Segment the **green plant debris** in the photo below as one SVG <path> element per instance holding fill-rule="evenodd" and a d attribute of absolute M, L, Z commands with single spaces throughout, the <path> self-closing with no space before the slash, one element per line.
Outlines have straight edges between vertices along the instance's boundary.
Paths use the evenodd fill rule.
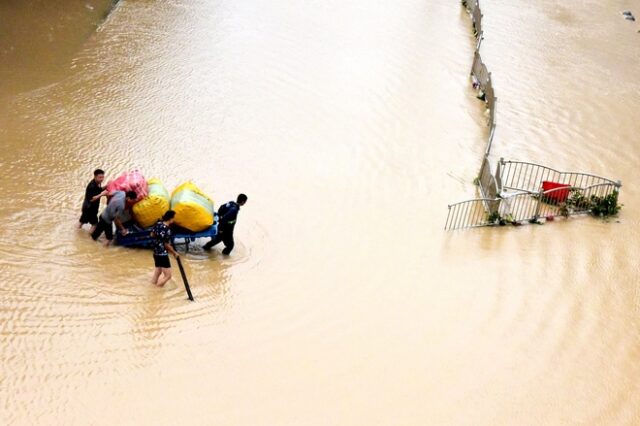
<path fill-rule="evenodd" d="M 599 217 L 608 217 L 616 215 L 621 209 L 622 205 L 618 204 L 618 191 L 614 191 L 606 196 L 600 197 L 593 194 L 590 199 L 591 206 L 590 211 L 592 215 Z"/>
<path fill-rule="evenodd" d="M 558 211 L 560 215 L 566 218 L 573 213 L 587 212 L 596 217 L 609 217 L 617 215 L 623 205 L 618 203 L 618 196 L 619 192 L 616 190 L 609 194 L 604 196 L 593 195 L 586 197 L 580 189 L 575 188 L 570 191 L 569 196 L 565 202 L 561 203 L 553 203 L 558 205 Z M 545 200 L 545 202 L 550 203 L 553 200 Z"/>

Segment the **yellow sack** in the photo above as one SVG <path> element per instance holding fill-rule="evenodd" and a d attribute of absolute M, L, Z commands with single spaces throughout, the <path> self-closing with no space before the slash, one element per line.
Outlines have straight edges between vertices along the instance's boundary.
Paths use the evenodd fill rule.
<path fill-rule="evenodd" d="M 176 212 L 175 221 L 176 225 L 194 232 L 199 232 L 207 229 L 214 223 L 214 202 L 205 194 L 192 182 L 186 182 L 179 186 L 173 191 L 171 199 L 171 209 Z"/>
<path fill-rule="evenodd" d="M 169 210 L 170 204 L 169 193 L 159 179 L 153 178 L 148 181 L 148 195 L 140 201 L 135 204 L 132 209 L 136 222 L 142 227 L 147 228 L 155 224 L 160 219 L 161 219 L 165 212 Z"/>

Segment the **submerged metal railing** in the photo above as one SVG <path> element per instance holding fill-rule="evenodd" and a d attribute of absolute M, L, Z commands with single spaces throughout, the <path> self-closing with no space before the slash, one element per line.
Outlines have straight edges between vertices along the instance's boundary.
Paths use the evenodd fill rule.
<path fill-rule="evenodd" d="M 511 223 L 523 222 L 527 221 L 532 222 L 542 218 L 549 219 L 561 216 L 570 216 L 591 213 L 593 206 L 593 197 L 601 199 L 619 191 L 620 186 L 615 183 L 602 183 L 583 187 L 577 187 L 571 186 L 555 188 L 546 191 L 532 192 L 517 192 L 509 194 L 503 194 L 500 212 L 500 217 Z"/>
<path fill-rule="evenodd" d="M 507 223 L 518 224 L 526 222 L 537 222 L 542 219 L 549 220 L 559 216 L 571 216 L 592 213 L 594 198 L 601 199 L 618 192 L 620 187 L 619 183 L 601 183 L 583 187 L 566 186 L 538 192 L 520 191 L 505 193 L 496 198 L 480 198 L 461 202 L 450 205 L 444 230 L 460 229 L 494 225 L 503 225 Z"/>
<path fill-rule="evenodd" d="M 482 14 L 478 0 L 462 0 L 470 15 L 477 40 L 471 71 L 473 88 L 479 91 L 478 97 L 484 101 L 489 111 L 488 125 L 490 129 L 485 150 L 477 180 L 481 197 L 449 205 L 445 230 L 475 227 L 510 222 L 536 221 L 540 218 L 552 218 L 558 215 L 566 216 L 586 213 L 592 209 L 592 197 L 604 197 L 619 191 L 622 183 L 593 174 L 573 172 L 563 172 L 538 164 L 526 162 L 499 160 L 494 174 L 489 160 L 496 127 L 497 99 L 493 85 L 491 75 L 480 54 L 480 48 L 483 38 Z M 545 181 L 551 183 L 545 186 Z"/>
<path fill-rule="evenodd" d="M 483 160 L 480 172 L 478 178 L 478 184 L 483 198 L 488 198 L 492 199 L 496 198 L 499 194 L 500 190 L 498 186 L 497 182 L 491 171 L 491 166 L 488 157 L 485 156 Z"/>
<path fill-rule="evenodd" d="M 545 166 L 529 162 L 507 161 L 500 159 L 497 172 L 500 177 L 504 190 L 539 191 L 541 182 L 550 181 L 561 184 L 582 188 L 600 184 L 610 184 L 620 186 L 620 182 L 616 182 L 610 179 L 595 175 L 586 173 L 574 172 L 564 172 Z"/>
<path fill-rule="evenodd" d="M 476 50 L 474 54 L 474 59 L 472 63 L 472 67 L 470 73 L 475 79 L 476 84 L 484 91 L 491 85 L 491 73 L 489 72 L 487 67 L 482 60 L 479 50 Z"/>
<path fill-rule="evenodd" d="M 462 0 L 462 4 L 466 7 L 469 12 L 470 13 L 475 34 L 474 34 L 480 41 L 482 38 L 482 15 L 478 0 Z"/>
<path fill-rule="evenodd" d="M 471 70 L 472 82 L 472 86 L 480 92 L 479 98 L 485 101 L 489 114 L 488 126 L 494 129 L 496 122 L 496 113 L 497 99 L 493 85 L 491 75 L 487 67 L 482 60 L 478 47 L 475 52 Z"/>
<path fill-rule="evenodd" d="M 469 228 L 492 225 L 491 219 L 487 211 L 490 206 L 495 206 L 498 200 L 494 199 L 479 198 L 456 203 L 448 206 L 448 213 L 445 225 L 445 230 Z"/>

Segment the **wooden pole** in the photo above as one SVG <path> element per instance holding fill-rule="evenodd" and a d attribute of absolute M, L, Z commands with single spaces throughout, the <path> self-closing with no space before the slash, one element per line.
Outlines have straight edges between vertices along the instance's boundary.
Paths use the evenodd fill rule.
<path fill-rule="evenodd" d="M 178 255 L 177 261 L 182 278 L 189 300 L 194 301 L 193 295 L 192 295 L 188 281 L 187 277 L 182 264 L 180 255 L 179 257 Z"/>

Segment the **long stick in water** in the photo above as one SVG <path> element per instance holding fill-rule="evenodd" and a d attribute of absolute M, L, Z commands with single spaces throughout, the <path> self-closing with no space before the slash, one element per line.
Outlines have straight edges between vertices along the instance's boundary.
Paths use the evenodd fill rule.
<path fill-rule="evenodd" d="M 182 264 L 180 255 L 179 257 L 178 255 L 177 260 L 177 261 L 182 278 L 185 287 L 189 300 L 194 301 L 190 288 L 187 277 Z"/>

